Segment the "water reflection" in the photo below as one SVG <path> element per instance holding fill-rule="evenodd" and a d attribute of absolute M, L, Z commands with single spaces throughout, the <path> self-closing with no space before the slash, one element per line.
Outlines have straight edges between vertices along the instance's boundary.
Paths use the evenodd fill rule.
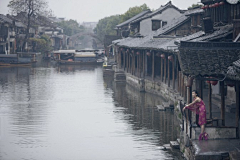
<path fill-rule="evenodd" d="M 116 117 L 116 121 L 123 121 L 128 124 L 128 134 L 134 135 L 134 141 L 139 141 L 142 143 L 146 143 L 153 146 L 161 146 L 177 139 L 177 137 L 179 134 L 179 126 L 177 121 L 175 117 L 172 112 L 158 112 L 155 106 L 161 104 L 166 101 L 163 97 L 147 93 L 143 93 L 138 91 L 132 87 L 123 83 L 113 83 L 111 79 L 105 77 L 105 85 L 106 89 L 113 89 L 113 98 L 115 103 L 115 107 L 116 107 L 114 112 Z M 152 150 L 145 147 L 146 151 Z M 176 154 L 179 156 L 179 153 L 173 153 Z"/>
<path fill-rule="evenodd" d="M 45 67 L 27 68 L 0 68 L 0 143 L 0 160 L 43 160 L 67 159 L 76 160 L 82 159 L 93 160 L 98 159 L 102 160 L 123 159 L 163 159 L 173 157 L 169 153 L 159 150 L 158 146 L 167 143 L 171 140 L 176 140 L 177 134 L 173 128 L 175 123 L 172 113 L 156 112 L 154 106 L 164 100 L 158 96 L 141 93 L 124 84 L 115 84 L 112 77 L 104 80 L 101 66 L 57 66 L 54 68 L 43 66 Z"/>

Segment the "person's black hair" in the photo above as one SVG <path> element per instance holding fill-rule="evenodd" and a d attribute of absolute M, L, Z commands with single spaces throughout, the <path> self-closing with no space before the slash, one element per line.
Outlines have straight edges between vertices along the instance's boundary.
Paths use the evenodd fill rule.
<path fill-rule="evenodd" d="M 191 91 L 196 93 L 195 94 L 199 97 L 199 95 L 197 91 L 195 90 Z"/>

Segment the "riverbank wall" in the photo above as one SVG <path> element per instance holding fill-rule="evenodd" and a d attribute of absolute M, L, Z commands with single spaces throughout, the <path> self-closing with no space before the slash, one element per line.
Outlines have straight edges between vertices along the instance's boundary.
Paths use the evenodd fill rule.
<path fill-rule="evenodd" d="M 240 142 L 237 138 L 238 136 L 236 131 L 236 127 L 224 127 L 218 124 L 222 121 L 218 119 L 210 124 L 206 126 L 206 131 L 209 135 L 209 141 L 198 141 L 198 136 L 201 132 L 200 128 L 196 123 L 196 116 L 192 113 L 188 111 L 188 116 L 194 119 L 190 122 L 181 110 L 186 104 L 187 100 L 182 97 L 174 88 L 170 87 L 165 83 L 157 79 L 153 79 L 149 77 L 140 78 L 126 72 L 122 71 L 120 72 L 126 76 L 126 83 L 137 89 L 140 92 L 146 92 L 150 93 L 164 97 L 167 101 L 167 106 L 164 104 L 158 104 L 167 107 L 173 107 L 174 113 L 178 120 L 180 128 L 179 135 L 179 145 L 180 150 L 186 159 L 190 160 L 195 159 L 226 159 L 231 157 L 233 159 L 238 159 L 240 154 L 239 150 L 228 145 L 239 144 L 235 147 L 240 148 Z M 218 145 L 222 143 L 226 145 L 215 146 L 219 150 L 215 150 L 214 145 Z M 214 123 L 218 123 L 217 127 L 212 124 Z M 212 147 L 205 148 L 207 144 Z M 119 73 L 119 69 L 118 72 L 113 66 L 115 72 Z M 232 143 L 226 143 L 229 139 Z"/>

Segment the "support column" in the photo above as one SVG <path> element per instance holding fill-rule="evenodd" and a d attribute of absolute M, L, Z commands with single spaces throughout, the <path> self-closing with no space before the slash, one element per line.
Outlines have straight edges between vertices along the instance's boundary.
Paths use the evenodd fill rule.
<path fill-rule="evenodd" d="M 239 115 L 240 101 L 240 87 L 239 89 L 240 86 L 238 80 L 236 83 L 236 128 L 237 126 L 236 131 L 237 138 L 239 138 Z"/>
<path fill-rule="evenodd" d="M 175 58 L 173 58 L 172 61 L 172 79 L 173 85 L 172 83 L 173 87 L 173 90 L 175 90 Z"/>
<path fill-rule="evenodd" d="M 153 51 L 152 54 L 152 80 L 154 80 L 155 74 L 155 65 L 154 60 L 155 62 L 155 55 Z"/>
<path fill-rule="evenodd" d="M 140 73 L 141 75 L 140 70 L 140 55 L 137 56 L 138 66 L 138 72 L 137 70 L 138 74 L 138 77 L 140 77 Z"/>
<path fill-rule="evenodd" d="M 224 89 L 225 91 L 224 86 L 224 81 L 223 81 L 221 82 L 220 83 L 221 97 L 221 111 L 222 125 L 225 126 L 225 96 Z"/>
<path fill-rule="evenodd" d="M 178 80 L 179 90 L 180 96 L 182 96 L 182 84 L 181 86 L 182 82 L 182 75 L 180 70 L 178 74 L 179 74 L 179 82 Z"/>
<path fill-rule="evenodd" d="M 166 74 L 167 70 L 166 69 L 167 67 L 166 62 L 166 58 L 164 58 L 164 83 L 166 83 Z"/>
<path fill-rule="evenodd" d="M 208 84 L 209 86 L 208 85 L 209 89 L 209 96 L 208 94 L 209 98 L 208 96 L 209 102 L 209 119 L 212 119 L 212 88 L 211 83 Z"/>
<path fill-rule="evenodd" d="M 167 68 L 168 72 L 168 87 L 170 87 L 170 60 L 168 58 L 168 70 Z"/>
<path fill-rule="evenodd" d="M 134 63 L 136 54 L 134 53 L 132 57 L 132 62 L 131 66 L 132 70 L 131 68 L 131 74 L 134 75 Z"/>
<path fill-rule="evenodd" d="M 126 59 L 125 56 L 126 58 L 125 52 L 124 50 L 123 55 L 123 68 L 125 72 L 125 67 L 126 61 L 125 63 Z"/>
<path fill-rule="evenodd" d="M 140 79 L 142 77 L 142 73 L 143 63 L 143 58 L 142 54 L 139 54 L 140 60 Z"/>
<path fill-rule="evenodd" d="M 161 58 L 161 80 L 163 83 L 163 58 Z"/>
<path fill-rule="evenodd" d="M 145 51 L 143 51 L 143 76 L 145 79 L 145 72 L 146 66 L 145 68 L 146 64 L 146 58 Z"/>

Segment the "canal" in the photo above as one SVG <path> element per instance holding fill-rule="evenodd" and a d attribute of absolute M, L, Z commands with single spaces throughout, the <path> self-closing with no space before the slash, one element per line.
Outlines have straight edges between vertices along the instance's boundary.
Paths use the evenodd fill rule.
<path fill-rule="evenodd" d="M 3 160 L 107 160 L 148 160 L 171 159 L 179 155 L 178 152 L 161 150 L 161 146 L 177 139 L 179 128 L 172 112 L 158 112 L 154 106 L 165 100 L 159 96 L 139 92 L 127 85 L 122 83 L 115 83 L 111 77 L 103 78 L 103 72 L 101 67 L 93 66 L 57 66 L 55 67 L 17 68 L 0 68 L 0 159 Z"/>

